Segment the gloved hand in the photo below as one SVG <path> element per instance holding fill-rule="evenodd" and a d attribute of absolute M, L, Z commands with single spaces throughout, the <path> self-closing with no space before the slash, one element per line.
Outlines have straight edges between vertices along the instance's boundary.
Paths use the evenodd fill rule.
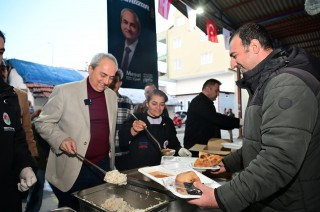
<path fill-rule="evenodd" d="M 37 182 L 37 179 L 34 172 L 33 171 L 31 167 L 25 167 L 20 173 L 20 183 L 18 183 L 18 189 L 21 193 L 22 192 L 26 191 Z"/>
<path fill-rule="evenodd" d="M 186 148 L 182 148 L 178 151 L 178 155 L 182 157 L 191 157 L 192 155 L 192 153 L 188 150 Z"/>

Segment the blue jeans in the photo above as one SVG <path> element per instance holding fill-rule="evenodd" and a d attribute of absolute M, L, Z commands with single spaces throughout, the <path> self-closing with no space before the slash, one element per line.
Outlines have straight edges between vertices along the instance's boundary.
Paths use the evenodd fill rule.
<path fill-rule="evenodd" d="M 45 180 L 45 170 L 38 170 L 36 174 L 37 180 L 36 184 L 30 189 L 28 194 L 26 208 L 25 207 L 25 212 L 39 212 L 42 204 L 43 192 Z"/>
<path fill-rule="evenodd" d="M 50 183 L 51 186 L 54 193 L 58 199 L 59 203 L 58 202 L 58 207 L 69 207 L 77 211 L 81 211 L 80 210 L 79 200 L 73 195 L 74 192 L 99 185 L 104 183 L 104 174 L 93 167 L 89 164 L 87 164 L 83 163 L 79 175 L 74 184 L 70 190 L 66 192 L 63 192 Z M 100 162 L 96 164 L 106 171 L 110 171 L 109 157 L 107 157 Z"/>

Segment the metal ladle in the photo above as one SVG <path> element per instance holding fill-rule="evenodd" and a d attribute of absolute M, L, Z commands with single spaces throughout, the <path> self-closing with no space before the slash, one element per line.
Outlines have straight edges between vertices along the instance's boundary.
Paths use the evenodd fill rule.
<path fill-rule="evenodd" d="M 159 142 L 150 132 L 147 128 L 148 127 L 144 127 L 144 129 L 149 135 L 157 145 L 158 146 L 160 151 L 162 150 L 162 149 Z M 138 122 L 139 120 L 132 112 L 131 114 Z"/>
<path fill-rule="evenodd" d="M 105 176 L 107 172 L 92 162 L 83 156 L 78 153 L 76 153 L 76 156 L 83 161 L 86 161 L 87 162 L 101 172 L 102 172 Z"/>

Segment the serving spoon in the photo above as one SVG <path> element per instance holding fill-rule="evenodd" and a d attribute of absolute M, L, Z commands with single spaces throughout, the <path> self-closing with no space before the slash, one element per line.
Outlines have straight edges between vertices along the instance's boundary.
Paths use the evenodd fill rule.
<path fill-rule="evenodd" d="M 144 129 L 152 139 L 159 148 L 160 152 L 162 149 L 159 142 L 150 132 L 147 128 L 148 127 L 144 127 Z M 138 122 L 139 120 L 132 112 L 131 114 Z"/>
<path fill-rule="evenodd" d="M 76 153 L 76 156 L 83 161 L 86 161 L 87 162 L 101 172 L 102 172 L 105 176 L 107 172 L 92 162 L 83 156 L 78 153 Z"/>

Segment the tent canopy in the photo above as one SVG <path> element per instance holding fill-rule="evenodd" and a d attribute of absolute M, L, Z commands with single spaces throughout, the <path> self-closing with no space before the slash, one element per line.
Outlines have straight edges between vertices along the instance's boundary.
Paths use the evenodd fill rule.
<path fill-rule="evenodd" d="M 25 84 L 26 83 L 43 84 L 55 86 L 56 85 L 82 80 L 84 78 L 78 71 L 71 69 L 54 67 L 25 61 L 14 59 L 10 59 L 9 62 L 22 78 Z"/>

